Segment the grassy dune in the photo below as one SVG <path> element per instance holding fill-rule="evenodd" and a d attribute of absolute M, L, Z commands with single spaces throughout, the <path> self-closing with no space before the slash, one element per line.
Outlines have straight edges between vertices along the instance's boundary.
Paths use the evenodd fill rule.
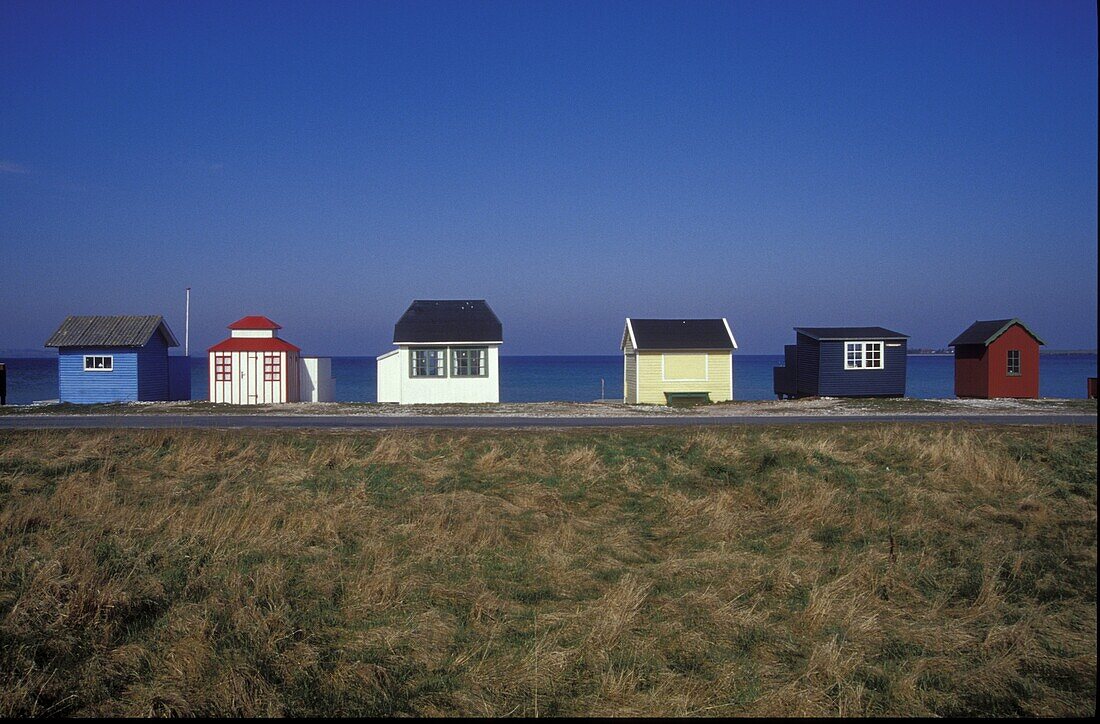
<path fill-rule="evenodd" d="M 295 432 L 0 432 L 0 715 L 301 714 L 846 714 L 1092 714 L 1096 699 L 1096 429 L 856 426 L 806 429 L 353 433 Z"/>

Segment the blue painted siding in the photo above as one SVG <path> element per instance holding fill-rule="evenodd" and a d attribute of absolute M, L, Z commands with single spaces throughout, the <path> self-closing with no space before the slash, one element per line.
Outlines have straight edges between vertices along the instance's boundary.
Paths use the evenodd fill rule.
<path fill-rule="evenodd" d="M 145 347 L 139 349 L 127 348 L 59 348 L 58 364 L 59 376 L 59 399 L 63 402 L 83 404 L 123 401 L 156 401 L 169 399 L 169 369 L 166 343 L 160 335 L 156 335 Z M 85 371 L 83 358 L 87 355 L 108 355 L 113 357 L 113 369 L 109 371 Z"/>
<path fill-rule="evenodd" d="M 150 401 L 169 400 L 169 394 L 168 348 L 160 334 L 154 334 L 148 343 L 138 351 L 138 400 Z"/>
<path fill-rule="evenodd" d="M 800 333 L 796 336 L 796 348 L 795 352 L 797 360 L 796 369 L 796 382 L 799 396 L 818 396 L 819 380 L 818 372 L 819 366 L 819 350 L 817 341 Z"/>
<path fill-rule="evenodd" d="M 169 383 L 168 382 L 169 392 L 168 399 L 173 401 L 190 400 L 191 396 L 190 359 L 182 356 L 169 356 L 168 361 Z"/>
<path fill-rule="evenodd" d="M 64 348 L 59 350 L 59 397 L 60 401 L 84 404 L 117 401 L 133 401 L 138 399 L 138 355 L 136 350 L 115 348 Z M 84 355 L 109 355 L 113 357 L 113 369 L 109 371 L 84 371 Z"/>
<path fill-rule="evenodd" d="M 821 341 L 818 345 L 819 352 L 817 394 L 821 396 L 852 397 L 877 397 L 904 396 L 906 383 L 907 346 L 905 340 L 882 340 L 884 344 L 884 370 L 844 370 L 844 341 Z M 864 341 L 879 341 L 871 339 Z"/>

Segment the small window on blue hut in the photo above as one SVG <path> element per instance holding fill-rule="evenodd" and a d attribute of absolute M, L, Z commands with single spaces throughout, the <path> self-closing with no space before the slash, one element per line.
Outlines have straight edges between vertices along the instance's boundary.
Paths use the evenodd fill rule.
<path fill-rule="evenodd" d="M 869 369 L 884 369 L 883 343 L 878 341 L 862 341 L 858 342 L 845 342 L 845 370 Z"/>
<path fill-rule="evenodd" d="M 106 356 L 100 356 L 86 355 L 84 358 L 84 371 L 113 371 L 113 357 L 108 355 Z"/>
<path fill-rule="evenodd" d="M 1021 369 L 1021 354 L 1020 350 L 1008 350 L 1007 355 L 1007 374 L 1010 376 L 1019 376 L 1022 374 Z"/>

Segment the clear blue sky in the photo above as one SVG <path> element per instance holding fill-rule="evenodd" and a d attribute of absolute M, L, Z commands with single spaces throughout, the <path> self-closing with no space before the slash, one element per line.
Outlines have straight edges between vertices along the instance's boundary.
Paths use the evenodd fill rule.
<path fill-rule="evenodd" d="M 163 313 L 182 337 L 184 286 L 193 286 L 192 347 L 200 351 L 225 336 L 224 325 L 248 313 L 265 314 L 284 324 L 284 336 L 315 354 L 378 354 L 388 349 L 393 324 L 412 298 L 487 298 L 505 324 L 506 354 L 616 353 L 624 316 L 727 316 L 746 353 L 778 353 L 795 325 L 880 324 L 911 334 L 914 346 L 942 346 L 974 319 L 1021 316 L 1056 349 L 1097 345 L 1097 17 L 1094 2 L 582 2 L 126 3 L 4 0 L 0 10 L 0 348 L 37 348 L 69 313 Z"/>

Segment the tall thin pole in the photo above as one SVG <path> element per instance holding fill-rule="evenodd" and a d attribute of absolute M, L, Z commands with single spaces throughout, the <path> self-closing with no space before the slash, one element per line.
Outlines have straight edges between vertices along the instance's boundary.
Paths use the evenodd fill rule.
<path fill-rule="evenodd" d="M 190 292 L 191 288 L 187 286 L 186 291 L 185 314 L 185 357 L 189 357 L 189 318 Z"/>

